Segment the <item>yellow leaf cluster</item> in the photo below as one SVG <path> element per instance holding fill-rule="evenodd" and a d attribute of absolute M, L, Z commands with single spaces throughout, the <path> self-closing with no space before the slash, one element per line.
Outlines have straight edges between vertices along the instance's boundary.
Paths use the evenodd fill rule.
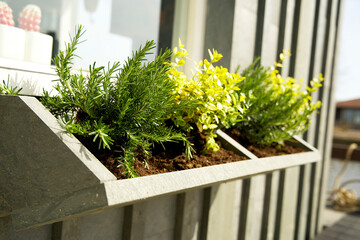
<path fill-rule="evenodd" d="M 229 73 L 228 69 L 221 66 L 214 66 L 214 63 L 218 62 L 223 56 L 215 50 L 209 51 L 210 61 L 205 59 L 197 64 L 191 77 L 187 77 L 184 72 L 180 71 L 179 67 L 185 64 L 187 56 L 187 52 L 179 40 L 179 47 L 174 49 L 174 54 L 170 64 L 171 68 L 168 72 L 169 77 L 176 83 L 175 98 L 177 102 L 189 102 L 189 107 L 174 113 L 172 119 L 176 125 L 189 132 L 195 125 L 206 137 L 206 150 L 212 149 L 215 153 L 220 147 L 216 144 L 214 130 L 220 127 L 230 128 L 243 118 L 245 95 L 239 93 L 240 89 L 237 85 L 245 78 L 236 73 Z"/>
<path fill-rule="evenodd" d="M 282 62 L 287 58 L 285 57 L 292 56 L 288 50 L 284 50 L 280 55 L 280 61 L 274 63 L 274 67 L 271 67 L 269 73 L 268 71 L 268 76 L 267 80 L 270 81 L 270 85 L 274 93 L 272 97 L 273 99 L 277 99 L 280 97 L 277 95 L 288 95 L 290 99 L 288 103 L 293 104 L 299 96 L 300 94 L 303 96 L 304 106 L 308 104 L 310 105 L 310 108 L 315 109 L 319 108 L 321 106 L 321 102 L 313 103 L 311 101 L 311 93 L 317 91 L 318 88 L 322 87 L 321 83 L 324 79 L 321 73 L 318 78 L 315 78 L 310 81 L 310 86 L 312 87 L 307 86 L 305 91 L 301 91 L 303 79 L 296 80 L 296 79 L 291 77 L 283 78 L 279 72 L 278 68 L 283 67 Z M 299 113 L 301 115 L 301 107 Z"/>

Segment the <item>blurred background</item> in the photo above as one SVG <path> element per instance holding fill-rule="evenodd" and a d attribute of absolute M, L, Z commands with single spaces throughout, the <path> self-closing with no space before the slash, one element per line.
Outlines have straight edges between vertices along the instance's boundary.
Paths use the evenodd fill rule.
<path fill-rule="evenodd" d="M 329 187 L 333 186 L 335 178 L 344 164 L 343 160 L 347 149 L 351 143 L 356 143 L 360 146 L 360 79 L 358 69 L 360 62 L 359 56 L 360 54 L 360 1 L 356 0 L 342 0 L 343 7 L 342 18 L 340 23 L 339 42 L 337 64 L 335 93 L 336 107 L 336 114 L 333 143 L 332 159 L 329 177 Z M 342 177 L 342 183 L 354 179 L 360 179 L 360 150 L 358 147 L 352 154 L 351 160 Z M 360 195 L 360 182 L 346 184 L 346 188 L 354 189 Z"/>

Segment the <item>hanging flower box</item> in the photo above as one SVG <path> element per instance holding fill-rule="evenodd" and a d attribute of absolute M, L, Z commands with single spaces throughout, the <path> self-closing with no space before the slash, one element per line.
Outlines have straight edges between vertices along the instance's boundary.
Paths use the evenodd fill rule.
<path fill-rule="evenodd" d="M 1 202 L 1 216 L 11 215 L 14 228 L 21 229 L 38 226 L 67 218 L 98 211 L 111 207 L 132 204 L 136 202 L 164 195 L 177 193 L 250 176 L 321 160 L 319 152 L 304 141 L 298 139 L 298 144 L 309 150 L 305 152 L 291 155 L 263 158 L 257 158 L 223 132 L 217 131 L 218 136 L 223 146 L 249 158 L 249 160 L 181 171 L 141 177 L 132 179 L 118 180 L 74 137 L 67 134 L 48 110 L 35 97 L 13 96 L 0 95 L 0 124 L 1 128 L 0 143 L 0 182 L 5 183 L 0 185 L 3 198 Z"/>

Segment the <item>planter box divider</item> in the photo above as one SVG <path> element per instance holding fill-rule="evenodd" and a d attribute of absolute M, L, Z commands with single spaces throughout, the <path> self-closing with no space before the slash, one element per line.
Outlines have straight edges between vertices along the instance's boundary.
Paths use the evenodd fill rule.
<path fill-rule="evenodd" d="M 229 149 L 241 155 L 247 156 L 250 159 L 258 159 L 258 157 L 241 145 L 236 141 L 224 132 L 221 130 L 217 130 L 216 133 L 218 136 L 223 146 L 224 147 Z"/>

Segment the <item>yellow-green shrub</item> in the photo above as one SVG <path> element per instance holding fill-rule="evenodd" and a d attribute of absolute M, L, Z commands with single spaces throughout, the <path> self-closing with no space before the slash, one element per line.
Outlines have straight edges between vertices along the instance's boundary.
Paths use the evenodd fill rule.
<path fill-rule="evenodd" d="M 179 40 L 179 48 L 175 48 L 173 52 L 173 57 L 170 63 L 171 67 L 168 73 L 171 79 L 176 83 L 175 98 L 178 103 L 183 102 L 188 102 L 187 107 L 175 112 L 171 117 L 176 126 L 188 132 L 195 128 L 206 136 L 206 142 L 205 151 L 212 149 L 215 153 L 219 148 L 214 139 L 216 135 L 213 131 L 218 128 L 230 128 L 243 119 L 244 105 L 245 95 L 235 93 L 240 91 L 238 85 L 243 79 L 238 73 L 229 73 L 226 68 L 212 65 L 218 61 L 223 57 L 215 50 L 209 51 L 210 61 L 206 59 L 198 63 L 190 78 L 183 72 L 178 69 L 185 64 L 187 52 Z"/>
<path fill-rule="evenodd" d="M 283 144 L 284 141 L 289 139 L 293 136 L 306 131 L 310 123 L 310 118 L 313 112 L 321 106 L 321 101 L 313 102 L 311 96 L 312 92 L 314 92 L 320 87 L 323 80 L 322 75 L 310 81 L 310 86 L 303 88 L 301 83 L 301 79 L 298 81 L 291 77 L 282 77 L 277 68 L 282 67 L 281 63 L 286 57 L 291 55 L 288 51 L 284 51 L 280 56 L 280 63 L 275 63 L 275 67 L 267 68 L 259 65 L 259 58 L 253 64 L 243 71 L 241 75 L 246 79 L 238 84 L 241 89 L 241 94 L 246 94 L 248 109 L 244 121 L 237 124 L 237 128 L 252 142 L 262 145 L 269 145 L 273 143 Z"/>

